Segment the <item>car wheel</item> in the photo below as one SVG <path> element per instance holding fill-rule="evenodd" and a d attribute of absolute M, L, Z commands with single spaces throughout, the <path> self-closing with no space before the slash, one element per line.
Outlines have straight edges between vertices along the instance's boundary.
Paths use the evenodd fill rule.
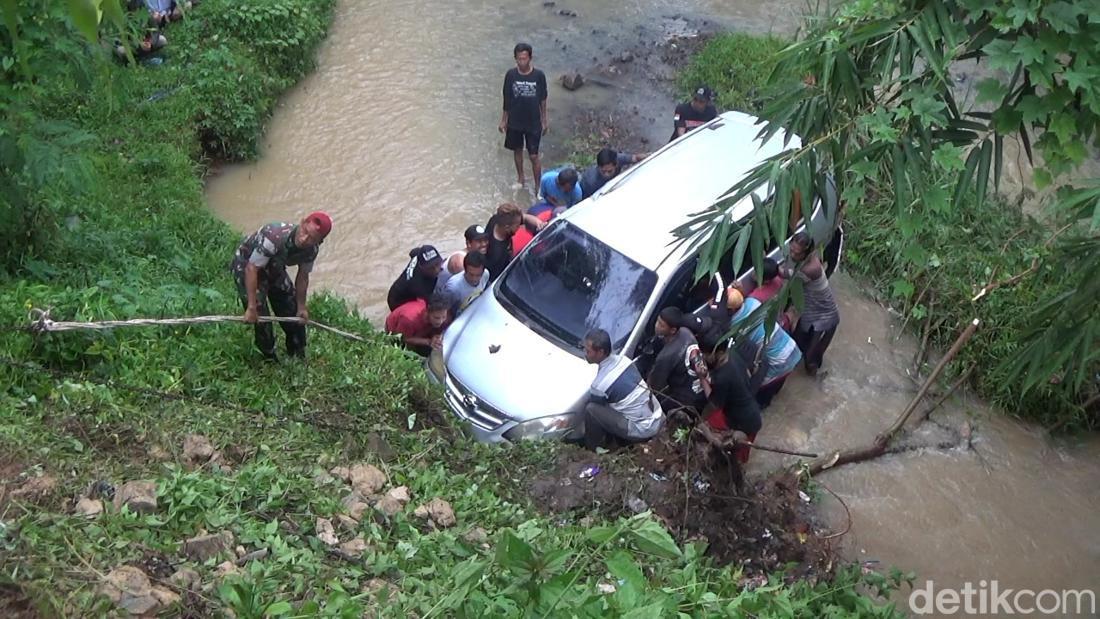
<path fill-rule="evenodd" d="M 833 237 L 825 248 L 823 253 L 823 257 L 825 264 L 825 271 L 828 278 L 832 277 L 833 273 L 839 265 L 842 259 L 843 246 L 844 242 L 844 232 L 842 227 L 838 227 L 834 233 Z"/>

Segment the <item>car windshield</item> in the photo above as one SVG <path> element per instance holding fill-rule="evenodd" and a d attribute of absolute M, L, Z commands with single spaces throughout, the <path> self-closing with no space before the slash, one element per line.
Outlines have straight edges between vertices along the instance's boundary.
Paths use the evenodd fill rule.
<path fill-rule="evenodd" d="M 504 275 L 498 289 L 500 296 L 513 308 L 515 313 L 544 335 L 556 339 L 562 346 L 575 352 L 580 350 L 583 337 L 590 329 L 601 328 L 609 332 L 615 351 L 620 350 L 632 331 L 656 283 L 656 275 L 590 235 L 565 221 L 561 221 L 542 233 Z"/>

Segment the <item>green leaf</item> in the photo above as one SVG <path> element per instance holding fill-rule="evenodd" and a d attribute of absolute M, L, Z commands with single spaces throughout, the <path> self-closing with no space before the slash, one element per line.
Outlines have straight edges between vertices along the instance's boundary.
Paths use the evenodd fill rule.
<path fill-rule="evenodd" d="M 263 614 L 266 616 L 271 617 L 286 615 L 293 611 L 293 607 L 289 601 L 280 601 L 271 604 L 266 607 Z"/>
<path fill-rule="evenodd" d="M 1057 137 L 1060 143 L 1065 144 L 1072 141 L 1077 131 L 1077 124 L 1073 115 L 1065 112 L 1059 112 L 1053 116 L 1048 124 L 1047 129 Z"/>
<path fill-rule="evenodd" d="M 912 296 L 915 291 L 914 285 L 907 280 L 901 279 L 897 279 L 892 282 L 892 297 L 906 299 Z"/>
<path fill-rule="evenodd" d="M 121 0 L 100 0 L 99 7 L 103 14 L 117 29 L 122 30 L 126 25 L 126 17 L 121 5 Z"/>
<path fill-rule="evenodd" d="M 992 159 L 992 143 L 987 139 L 982 142 L 979 164 L 977 175 L 975 180 L 976 186 L 976 202 L 979 206 L 983 203 L 989 182 L 989 172 Z"/>
<path fill-rule="evenodd" d="M 1011 71 L 1019 64 L 1019 60 L 1013 50 L 1013 41 L 998 38 L 991 42 L 983 48 L 983 52 L 988 56 L 990 69 L 997 70 Z"/>
<path fill-rule="evenodd" d="M 586 538 L 591 541 L 598 544 L 604 544 L 614 537 L 615 537 L 618 532 L 617 528 L 609 526 L 599 526 L 601 527 L 590 528 L 585 534 Z"/>
<path fill-rule="evenodd" d="M 1014 107 L 1021 114 L 1022 122 L 1032 124 L 1039 122 L 1044 122 L 1051 111 L 1051 107 L 1048 100 L 1032 94 L 1028 94 L 1020 98 Z"/>
<path fill-rule="evenodd" d="M 92 43 L 96 43 L 98 32 L 99 13 L 96 3 L 92 0 L 68 0 L 69 15 L 77 29 Z"/>
<path fill-rule="evenodd" d="M 1085 65 L 1080 67 L 1076 66 L 1063 72 L 1062 76 L 1065 81 L 1066 86 L 1070 91 L 1075 93 L 1081 91 L 1087 92 L 1096 90 L 1094 85 L 1100 78 L 1100 67 L 1096 66 Z"/>
<path fill-rule="evenodd" d="M 476 557 L 465 561 L 456 566 L 453 571 L 455 582 L 455 587 L 460 588 L 469 584 L 476 583 L 484 573 L 487 566 L 486 562 Z"/>
<path fill-rule="evenodd" d="M 664 602 L 656 602 L 640 608 L 633 609 L 621 615 L 622 619 L 660 619 L 665 616 Z"/>
<path fill-rule="evenodd" d="M 620 550 L 614 553 L 606 562 L 608 569 L 612 576 L 619 580 L 629 584 L 634 587 L 639 591 L 645 590 L 646 580 L 640 568 L 630 554 L 624 551 Z"/>
<path fill-rule="evenodd" d="M 737 238 L 732 259 L 733 274 L 740 274 L 742 271 L 743 262 L 752 231 L 751 224 L 743 225 L 737 234 Z"/>
<path fill-rule="evenodd" d="M 668 558 L 679 558 L 682 554 L 680 549 L 664 527 L 650 518 L 648 512 L 634 518 L 634 526 L 628 531 L 635 546 L 640 551 Z"/>
<path fill-rule="evenodd" d="M 1037 189 L 1042 189 L 1050 185 L 1053 181 L 1051 173 L 1044 168 L 1035 168 L 1033 171 L 1033 180 Z"/>
<path fill-rule="evenodd" d="M 956 172 L 964 169 L 963 149 L 950 143 L 945 143 L 938 146 L 933 152 L 933 162 L 939 167 L 945 171 L 950 172 Z"/>
<path fill-rule="evenodd" d="M 802 279 L 794 276 L 790 281 L 788 285 L 789 289 L 788 293 L 792 303 L 799 312 L 803 311 L 805 306 L 804 299 L 804 283 Z"/>
<path fill-rule="evenodd" d="M 1008 88 L 1001 80 L 994 78 L 987 78 L 978 83 L 977 89 L 979 102 L 1000 102 L 1008 92 Z"/>
<path fill-rule="evenodd" d="M 1066 1 L 1060 1 L 1047 4 L 1042 11 L 1042 16 L 1054 31 L 1070 34 L 1078 32 L 1079 28 L 1078 20 L 1080 15 L 1088 13 L 1083 13 L 1082 9 Z"/>
<path fill-rule="evenodd" d="M 1018 58 L 1025 66 L 1038 65 L 1042 65 L 1045 56 L 1045 52 L 1041 45 L 1034 39 L 1026 35 L 1022 35 L 1017 39 L 1013 49 Z"/>
<path fill-rule="evenodd" d="M 533 572 L 536 567 L 534 553 L 531 547 L 508 529 L 501 534 L 501 538 L 497 545 L 496 562 L 503 567 L 525 575 Z"/>

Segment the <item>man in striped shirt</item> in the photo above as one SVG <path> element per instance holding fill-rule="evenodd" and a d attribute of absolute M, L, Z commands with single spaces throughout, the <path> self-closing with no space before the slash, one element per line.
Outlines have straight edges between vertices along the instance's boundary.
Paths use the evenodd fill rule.
<path fill-rule="evenodd" d="M 660 430 L 663 420 L 662 409 L 630 359 L 611 353 L 611 338 L 605 330 L 594 329 L 587 334 L 584 341 L 585 356 L 587 361 L 598 366 L 596 377 L 590 388 L 589 400 L 585 408 L 583 424 L 585 448 L 593 450 L 603 445 L 609 434 L 632 443 L 652 438 Z"/>

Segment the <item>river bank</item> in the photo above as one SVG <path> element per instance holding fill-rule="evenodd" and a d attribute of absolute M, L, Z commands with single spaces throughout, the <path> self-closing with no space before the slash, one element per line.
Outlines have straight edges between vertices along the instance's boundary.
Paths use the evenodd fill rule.
<path fill-rule="evenodd" d="M 310 140 L 315 115 L 341 119 L 373 94 L 357 84 L 390 82 L 408 62 L 426 83 L 438 76 L 433 67 L 384 44 L 382 30 L 407 28 L 401 20 L 375 22 L 369 8 L 342 13 L 347 31 L 338 30 L 321 54 L 322 70 L 284 100 L 284 107 L 273 123 L 265 159 L 228 172 L 209 186 L 211 207 L 236 226 L 255 219 L 261 208 L 287 209 L 301 200 L 336 204 L 344 217 L 357 231 L 354 246 L 340 246 L 351 264 L 379 265 L 369 272 L 329 264 L 325 282 L 376 321 L 384 314 L 380 301 L 409 245 L 429 240 L 445 250 L 456 249 L 462 228 L 483 218 L 499 200 L 529 201 L 531 195 L 510 189 L 510 155 L 501 150 L 494 128 L 499 113 L 497 83 L 508 63 L 510 24 L 529 25 L 537 63 L 551 78 L 551 134 L 547 140 L 547 163 L 579 160 L 604 142 L 625 149 L 644 150 L 667 140 L 676 92 L 675 69 L 662 58 L 663 32 L 645 24 L 675 23 L 697 32 L 752 23 L 710 6 L 711 17 L 676 15 L 659 2 L 630 4 L 615 27 L 575 6 L 508 8 L 503 16 L 463 25 L 492 43 L 472 46 L 446 65 L 462 96 L 445 126 L 434 122 L 434 105 L 421 105 L 432 89 L 420 83 L 399 91 L 424 123 L 392 136 L 387 123 L 364 119 L 362 126 L 347 127 L 355 144 L 374 143 L 386 135 L 386 155 L 328 139 Z M 1098 499 L 1091 483 L 1098 446 L 1094 439 L 1050 439 L 1037 429 L 995 415 L 971 394 L 961 393 L 934 416 L 945 428 L 928 425 L 905 443 L 911 449 L 868 464 L 827 472 L 821 479 L 848 504 L 854 529 L 837 542 L 847 558 L 872 568 L 893 565 L 949 586 L 993 577 L 1020 587 L 1039 581 L 1029 565 L 1017 558 L 1039 547 L 1055 549 L 1042 567 L 1042 583 L 1074 587 L 1098 566 L 1095 548 L 1081 542 L 1084 526 L 1095 525 Z M 851 278 L 837 279 L 844 319 L 830 354 L 829 373 L 817 381 L 798 376 L 780 397 L 764 423 L 768 441 L 784 446 L 819 451 L 863 444 L 889 424 L 915 391 L 918 368 L 911 367 L 920 344 L 899 332 L 902 321 Z M 824 520 L 813 525 L 824 535 L 844 530 L 848 519 L 841 504 L 825 492 L 820 502 Z M 757 453 L 749 474 L 763 476 L 789 461 Z M 559 76 L 573 71 L 592 79 L 578 91 L 568 92 L 556 85 Z M 552 480 L 571 494 L 576 487 L 568 467 L 592 464 L 577 458 Z M 428 173 L 410 178 L 403 168 L 385 165 L 403 159 Z M 368 56 L 361 53 L 360 36 L 375 42 Z M 373 171 L 368 180 L 342 166 Z M 579 13 L 576 19 L 555 14 L 566 7 Z M 420 147 L 426 140 L 439 146 L 429 153 Z M 387 55 L 399 56 L 392 64 L 381 60 Z"/>
<path fill-rule="evenodd" d="M 276 94 L 302 76 L 330 15 L 331 2 L 282 0 L 258 12 L 229 0 L 207 0 L 168 32 L 171 54 L 156 67 L 121 67 L 100 56 L 76 56 L 91 87 L 77 89 L 65 64 L 39 76 L 37 98 L 21 102 L 26 117 L 64 125 L 77 139 L 47 141 L 66 165 L 88 162 L 80 193 L 45 185 L 33 194 L 46 238 L 6 268 L 0 286 L 0 322 L 9 333 L 0 344 L 0 614 L 13 617 L 135 615 L 186 616 L 391 616 L 552 614 L 565 609 L 584 614 L 729 614 L 743 608 L 765 614 L 793 606 L 814 616 L 836 609 L 850 613 L 873 603 L 856 592 L 860 584 L 882 582 L 842 568 L 834 580 L 800 580 L 778 588 L 741 587 L 734 567 L 711 561 L 701 540 L 675 541 L 653 515 L 594 510 L 551 517 L 537 511 L 523 482 L 548 469 L 556 451 L 546 444 L 493 449 L 463 441 L 448 425 L 416 365 L 333 295 L 314 295 L 310 317 L 365 336 L 365 346 L 312 333 L 308 360 L 259 365 L 248 329 L 228 324 L 34 336 L 23 328 L 29 307 L 52 307 L 53 317 L 80 320 L 226 313 L 238 307 L 225 264 L 239 236 L 202 209 L 201 179 L 208 156 L 239 157 L 253 151 Z M 47 24 L 52 42 L 76 38 L 64 9 L 56 8 L 16 24 Z M 321 264 L 340 253 L 326 242 Z M 322 140 L 347 127 L 336 120 Z M 262 220 L 299 214 L 268 212 Z"/>

